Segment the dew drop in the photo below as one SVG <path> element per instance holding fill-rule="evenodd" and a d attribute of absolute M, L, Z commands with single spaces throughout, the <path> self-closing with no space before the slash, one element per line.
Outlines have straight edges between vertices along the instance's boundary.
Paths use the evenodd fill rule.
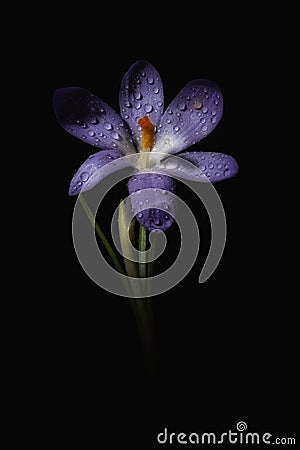
<path fill-rule="evenodd" d="M 117 146 L 118 145 L 114 142 L 111 143 L 112 147 L 116 148 Z"/>
<path fill-rule="evenodd" d="M 207 125 L 203 125 L 201 128 L 201 129 L 203 132 L 207 131 L 208 128 Z"/>
<path fill-rule="evenodd" d="M 78 181 L 77 184 L 77 186 L 80 186 L 78 187 L 82 186 L 82 182 L 80 181 Z"/>
<path fill-rule="evenodd" d="M 120 140 L 121 138 L 121 136 L 115 131 L 114 130 L 111 134 L 111 136 L 115 139 Z"/>
<path fill-rule="evenodd" d="M 208 166 L 209 169 L 213 169 L 214 167 L 214 166 L 211 162 Z"/>
<path fill-rule="evenodd" d="M 219 169 L 221 169 L 222 168 L 222 164 L 218 164 L 217 167 Z"/>
<path fill-rule="evenodd" d="M 215 172 L 215 176 L 218 177 L 220 176 L 220 172 Z"/>
<path fill-rule="evenodd" d="M 159 101 L 158 100 L 157 104 L 160 108 L 161 107 L 163 106 L 163 102 Z"/>
<path fill-rule="evenodd" d="M 218 100 L 215 100 L 214 103 L 216 106 L 220 103 L 219 102 Z"/>
<path fill-rule="evenodd" d="M 170 108 L 168 111 L 168 115 L 169 113 L 170 115 L 174 113 L 173 112 Z"/>
<path fill-rule="evenodd" d="M 153 84 L 154 83 L 154 79 L 152 77 L 148 77 L 147 80 L 149 84 Z"/>
<path fill-rule="evenodd" d="M 177 132 L 181 129 L 177 126 L 173 126 L 175 127 L 173 128 L 175 132 Z"/>
<path fill-rule="evenodd" d="M 137 216 L 139 219 L 143 218 L 143 213 L 141 212 L 140 213 L 139 212 Z"/>
<path fill-rule="evenodd" d="M 124 104 L 125 107 L 127 108 L 131 108 L 132 106 L 132 104 L 128 101 L 127 100 Z"/>
<path fill-rule="evenodd" d="M 193 101 L 193 108 L 197 110 L 201 109 L 203 104 L 201 100 L 199 99 L 197 99 Z"/>
<path fill-rule="evenodd" d="M 89 173 L 87 172 L 82 172 L 80 176 L 81 180 L 84 182 L 86 182 L 89 178 Z"/>
<path fill-rule="evenodd" d="M 167 123 L 170 124 L 172 122 L 171 119 L 167 119 Z"/>
<path fill-rule="evenodd" d="M 141 74 L 142 77 L 145 77 L 146 75 L 145 71 L 142 71 Z"/>
<path fill-rule="evenodd" d="M 205 105 L 202 110 L 202 112 L 206 114 L 208 111 L 208 109 Z"/>
<path fill-rule="evenodd" d="M 138 109 L 140 109 L 142 105 L 140 102 L 136 102 L 135 104 L 135 108 Z"/>
<path fill-rule="evenodd" d="M 136 100 L 141 100 L 142 98 L 142 94 L 140 92 L 136 92 L 135 91 L 134 96 Z"/>
<path fill-rule="evenodd" d="M 82 134 L 82 139 L 87 139 L 87 136 L 83 135 Z"/>
<path fill-rule="evenodd" d="M 216 116 L 217 113 L 216 110 L 214 110 L 211 112 L 212 116 Z"/>
<path fill-rule="evenodd" d="M 201 171 L 205 171 L 206 170 L 206 166 L 202 164 L 202 165 L 199 166 L 199 167 Z"/>
<path fill-rule="evenodd" d="M 180 103 L 178 107 L 180 111 L 185 111 L 186 109 L 186 104 L 184 103 Z"/>
<path fill-rule="evenodd" d="M 107 130 L 112 130 L 113 128 L 112 124 L 108 122 L 105 122 L 104 124 L 104 128 Z"/>
<path fill-rule="evenodd" d="M 174 160 L 170 159 L 165 162 L 165 168 L 169 170 L 172 170 L 177 168 L 178 166 L 178 162 Z"/>
<path fill-rule="evenodd" d="M 152 104 L 151 106 L 148 102 L 146 105 L 145 103 L 144 110 L 148 113 L 150 113 L 153 109 Z"/>
<path fill-rule="evenodd" d="M 230 174 L 230 170 L 228 169 L 227 168 L 224 172 L 224 176 L 229 176 Z"/>
<path fill-rule="evenodd" d="M 95 136 L 95 132 L 91 130 L 92 131 L 88 131 L 88 135 L 92 137 Z"/>
<path fill-rule="evenodd" d="M 212 117 L 211 120 L 212 123 L 215 124 L 217 122 L 216 117 Z"/>
<path fill-rule="evenodd" d="M 123 116 L 125 119 L 128 119 L 129 117 L 127 114 Z"/>
<path fill-rule="evenodd" d="M 154 87 L 153 92 L 156 94 L 160 93 L 159 92 L 159 88 L 158 87 Z"/>
<path fill-rule="evenodd" d="M 162 224 L 161 220 L 158 218 L 156 220 L 155 218 L 154 224 L 157 226 L 161 226 Z"/>

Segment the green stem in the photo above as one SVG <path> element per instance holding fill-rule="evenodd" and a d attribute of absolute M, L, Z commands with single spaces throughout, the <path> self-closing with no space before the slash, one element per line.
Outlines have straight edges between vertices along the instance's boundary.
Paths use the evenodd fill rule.
<path fill-rule="evenodd" d="M 95 230 L 101 240 L 113 263 L 117 271 L 118 271 L 123 274 L 125 274 L 125 273 L 119 261 L 117 256 L 114 251 L 109 242 L 96 221 L 94 216 L 89 207 L 82 194 L 79 194 L 79 200 L 87 216 Z"/>

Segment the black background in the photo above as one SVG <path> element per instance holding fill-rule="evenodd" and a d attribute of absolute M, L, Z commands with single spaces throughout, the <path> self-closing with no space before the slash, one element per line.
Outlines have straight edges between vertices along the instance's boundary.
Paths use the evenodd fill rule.
<path fill-rule="evenodd" d="M 280 138 L 276 121 L 283 67 L 276 29 L 269 27 L 267 33 L 262 15 L 253 14 L 247 23 L 228 24 L 211 10 L 198 15 L 190 11 L 182 17 L 160 19 L 136 10 L 119 16 L 120 24 L 97 13 L 88 27 L 85 18 L 56 14 L 43 45 L 39 69 L 32 77 L 46 94 L 43 135 L 48 135 L 45 144 L 50 150 L 44 163 L 51 174 L 45 190 L 48 197 L 43 267 L 47 268 L 39 278 L 47 291 L 46 299 L 34 310 L 38 318 L 36 325 L 42 338 L 35 344 L 42 361 L 37 377 L 41 383 L 40 407 L 46 411 L 44 438 L 54 442 L 111 448 L 121 445 L 156 448 L 156 434 L 165 427 L 174 432 L 225 432 L 241 420 L 246 421 L 250 432 L 271 432 L 275 436 L 294 436 L 296 432 L 293 415 L 296 363 L 295 301 L 290 282 L 291 264 L 286 255 L 289 237 L 286 233 L 286 218 L 289 214 L 288 197 L 284 196 L 276 148 Z M 94 149 L 65 132 L 56 121 L 52 107 L 52 96 L 55 89 L 66 86 L 78 86 L 87 88 L 117 110 L 120 82 L 125 72 L 137 59 L 146 59 L 157 68 L 164 84 L 166 106 L 185 84 L 196 78 L 213 79 L 220 85 L 224 99 L 224 115 L 216 129 L 195 148 L 205 151 L 220 151 L 235 156 L 240 168 L 238 176 L 216 186 L 226 213 L 228 233 L 225 251 L 217 270 L 205 284 L 196 282 L 210 243 L 209 224 L 203 208 L 182 186 L 178 189 L 196 214 L 202 235 L 202 247 L 196 264 L 184 280 L 168 292 L 153 298 L 157 340 L 158 369 L 155 376 L 150 376 L 144 369 L 135 323 L 128 301 L 110 294 L 93 283 L 83 271 L 76 257 L 72 243 L 71 222 L 75 199 L 68 196 L 69 182 L 75 171 Z M 166 236 L 175 237 L 171 230 Z"/>

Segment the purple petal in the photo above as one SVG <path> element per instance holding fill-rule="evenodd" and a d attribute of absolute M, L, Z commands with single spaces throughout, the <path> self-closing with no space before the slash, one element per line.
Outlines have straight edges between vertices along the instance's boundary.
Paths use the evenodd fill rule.
<path fill-rule="evenodd" d="M 132 136 L 135 143 L 139 148 L 141 141 L 141 131 L 138 122 L 139 119 L 147 115 L 154 126 L 158 126 L 163 112 L 163 106 L 164 98 L 162 81 L 157 71 L 151 64 L 146 61 L 141 60 L 132 65 L 124 76 L 121 85 L 119 97 L 120 109 L 122 117 L 128 124 L 132 132 Z"/>
<path fill-rule="evenodd" d="M 184 160 L 188 161 L 198 168 L 200 170 L 196 170 L 189 164 L 178 164 L 175 170 L 170 171 L 172 175 L 176 175 L 176 171 L 179 177 L 189 179 L 194 181 L 207 182 L 207 181 L 216 182 L 231 178 L 237 174 L 238 170 L 238 165 L 236 161 L 233 157 L 222 153 L 208 152 L 197 152 L 185 152 L 177 156 Z M 165 158 L 165 164 L 168 165 L 168 158 Z"/>
<path fill-rule="evenodd" d="M 56 90 L 53 97 L 54 108 L 57 119 L 63 128 L 71 134 L 87 143 L 100 148 L 109 150 L 112 149 L 117 149 L 124 154 L 136 153 L 128 128 L 119 115 L 103 101 L 85 89 L 77 87 L 68 87 Z"/>
<path fill-rule="evenodd" d="M 119 170 L 123 164 L 124 166 L 129 165 L 124 162 L 123 154 L 117 150 L 102 150 L 90 156 L 84 163 L 83 163 L 75 174 L 70 184 L 69 195 L 73 196 L 85 191 L 92 189 L 97 184 L 105 177 L 116 170 Z M 112 162 L 121 158 L 118 163 Z"/>
<path fill-rule="evenodd" d="M 138 196 L 137 203 L 133 202 L 132 206 L 136 213 L 136 217 L 140 224 L 149 231 L 152 231 L 157 229 L 164 231 L 172 225 L 173 222 L 172 211 L 174 215 L 174 208 L 173 199 L 166 194 L 169 192 L 174 193 L 175 189 L 175 183 L 173 179 L 164 175 L 149 173 L 145 173 L 141 174 L 138 174 L 130 178 L 128 182 L 128 189 L 129 193 L 140 192 Z M 150 187 L 154 189 L 156 208 L 149 208 L 141 211 L 141 205 L 147 207 L 147 198 L 146 191 L 143 192 L 144 189 L 150 189 Z M 160 209 L 159 207 L 164 208 L 164 210 Z"/>
<path fill-rule="evenodd" d="M 175 154 L 202 140 L 205 137 L 214 129 L 221 118 L 223 109 L 223 99 L 219 88 L 215 82 L 207 80 L 199 79 L 191 82 L 185 86 L 172 102 L 165 112 L 158 127 L 157 132 L 156 140 L 152 151 Z"/>

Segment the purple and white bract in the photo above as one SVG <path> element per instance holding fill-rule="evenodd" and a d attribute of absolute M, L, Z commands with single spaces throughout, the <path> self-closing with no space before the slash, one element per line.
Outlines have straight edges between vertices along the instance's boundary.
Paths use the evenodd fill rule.
<path fill-rule="evenodd" d="M 107 175 L 119 167 L 108 163 L 134 153 L 149 152 L 154 156 L 157 152 L 157 163 L 161 163 L 162 154 L 166 156 L 164 175 L 157 175 L 148 172 L 147 167 L 135 167 L 136 175 L 130 178 L 127 186 L 130 194 L 142 189 L 155 188 L 175 192 L 175 181 L 170 177 L 175 176 L 199 182 L 217 182 L 234 176 L 238 171 L 238 165 L 234 158 L 228 155 L 214 152 L 182 152 L 203 139 L 213 130 L 220 120 L 223 112 L 223 99 L 218 85 L 210 80 L 200 79 L 192 81 L 183 88 L 165 111 L 162 81 L 157 71 L 149 62 L 141 60 L 131 66 L 121 82 L 119 99 L 121 116 L 103 101 L 85 89 L 77 87 L 62 88 L 55 91 L 53 99 L 56 117 L 63 128 L 71 134 L 89 144 L 99 148 L 98 152 L 90 156 L 80 167 L 71 181 L 69 195 L 75 195 L 91 189 Z M 165 230 L 174 222 L 172 216 L 161 210 L 149 208 L 136 215 L 137 220 L 149 231 L 156 229 Z M 168 162 L 167 154 L 175 154 L 182 159 L 182 167 Z M 185 159 L 202 171 L 203 177 L 194 175 L 190 164 L 184 164 Z M 107 171 L 102 169 L 107 167 Z"/>

